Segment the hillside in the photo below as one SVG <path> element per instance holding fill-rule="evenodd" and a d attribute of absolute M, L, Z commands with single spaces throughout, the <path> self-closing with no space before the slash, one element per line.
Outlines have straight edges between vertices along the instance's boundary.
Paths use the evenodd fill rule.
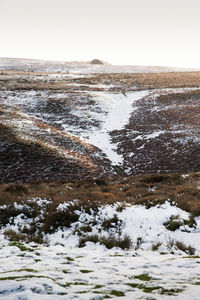
<path fill-rule="evenodd" d="M 72 63 L 9 59 L 0 59 L 0 256 L 2 269 L 0 273 L 0 298 L 5 299 L 65 299 L 150 299 L 199 299 L 200 225 L 200 71 L 150 67 L 99 65 L 76 62 Z"/>

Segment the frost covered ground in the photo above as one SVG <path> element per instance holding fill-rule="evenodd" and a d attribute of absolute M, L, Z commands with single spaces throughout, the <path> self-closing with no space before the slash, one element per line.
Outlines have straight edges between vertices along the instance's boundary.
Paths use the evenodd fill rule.
<path fill-rule="evenodd" d="M 188 213 L 167 202 L 165 204 L 152 207 L 148 209 L 143 206 L 117 203 L 113 205 L 107 205 L 99 207 L 98 211 L 92 210 L 88 213 L 81 209 L 74 211 L 78 216 L 78 221 L 72 223 L 69 228 L 59 228 L 53 233 L 47 235 L 47 246 L 32 243 L 18 242 L 10 242 L 1 234 L 7 229 L 14 229 L 18 231 L 33 221 L 22 213 L 15 217 L 1 232 L 0 259 L 1 263 L 0 282 L 0 298 L 5 299 L 102 299 L 110 298 L 137 299 L 199 299 L 200 287 L 200 233 L 200 217 L 196 218 L 192 227 L 186 224 L 190 217 Z M 83 247 L 79 247 L 79 239 L 95 235 L 100 236 L 120 237 L 128 236 L 131 240 L 130 250 L 116 248 L 108 249 L 102 244 L 89 242 Z M 40 219 L 51 201 L 43 199 L 31 199 L 27 201 L 26 206 L 34 202 L 40 207 L 41 211 Z M 180 221 L 179 228 L 174 231 L 167 230 L 166 225 L 173 215 Z M 64 203 L 57 206 L 57 211 L 67 212 L 70 205 L 75 205 L 77 201 L 73 203 Z M 84 227 L 91 226 L 91 231 L 86 233 Z M 21 207 L 16 203 L 16 208 L 20 211 Z"/>

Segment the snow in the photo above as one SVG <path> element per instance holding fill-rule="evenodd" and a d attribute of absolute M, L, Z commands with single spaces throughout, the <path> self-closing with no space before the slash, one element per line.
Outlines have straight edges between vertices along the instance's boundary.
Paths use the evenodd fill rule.
<path fill-rule="evenodd" d="M 49 245 L 25 244 L 27 250 L 21 250 L 14 244 L 8 242 L 3 235 L 3 230 L 0 231 L 0 258 L 1 262 L 0 283 L 0 299 L 12 300 L 19 299 L 26 299 L 30 300 L 39 299 L 43 300 L 50 299 L 101 299 L 107 295 L 111 295 L 114 290 L 122 293 L 121 299 L 147 299 L 148 295 L 155 299 L 186 299 L 190 298 L 195 300 L 199 299 L 200 285 L 199 265 L 200 243 L 200 218 L 196 218 L 197 226 L 192 228 L 182 226 L 174 232 L 167 230 L 164 224 L 171 216 L 179 216 L 180 220 L 189 219 L 189 214 L 168 202 L 161 205 L 153 206 L 148 209 L 141 205 L 123 204 L 124 209 L 118 209 L 123 203 L 116 203 L 112 205 L 105 205 L 99 208 L 98 212 L 92 211 L 89 215 L 81 208 L 76 212 L 79 216 L 78 222 L 73 223 L 71 228 L 59 229 L 54 233 L 48 235 Z M 78 236 L 73 233 L 74 229 L 94 221 L 92 232 L 101 235 L 111 234 L 116 236 L 120 233 L 112 226 L 108 232 L 102 229 L 102 222 L 116 215 L 121 222 L 121 236 L 127 235 L 131 237 L 132 245 L 131 250 L 123 250 L 116 248 L 108 250 L 105 246 L 88 242 L 84 248 L 78 248 Z M 197 256 L 190 256 L 173 246 L 170 250 L 168 245 L 171 240 L 182 241 L 187 245 L 195 247 Z M 24 220 L 21 215 L 14 218 L 14 224 L 6 227 L 16 229 L 24 225 Z M 43 210 L 48 206 L 51 200 L 37 198 L 38 202 Z M 73 202 L 60 204 L 56 209 L 66 211 L 69 205 L 73 205 Z M 150 281 L 144 281 L 134 277 L 143 274 L 148 274 Z M 161 243 L 157 251 L 152 251 L 152 245 L 159 242 Z M 141 242 L 140 248 L 135 248 L 139 237 Z M 155 288 L 150 292 L 145 291 L 145 287 Z M 117 299 L 117 296 L 112 295 L 112 299 Z M 26 220 L 26 226 L 31 220 Z M 36 201 L 36 198 L 28 201 Z"/>
<path fill-rule="evenodd" d="M 150 134 L 146 134 L 145 136 L 145 134 L 141 135 L 139 135 L 131 141 L 142 140 L 147 140 L 156 138 L 165 133 L 166 133 L 166 131 L 158 130 L 159 131 L 155 131 Z M 138 148 L 141 149 L 143 148 Z"/>
<path fill-rule="evenodd" d="M 54 149 L 60 155 L 67 157 L 71 157 L 68 152 L 63 152 L 54 145 L 46 142 L 46 133 L 51 134 L 50 128 L 40 130 L 32 120 L 36 119 L 48 124 L 49 118 L 54 124 L 61 126 L 62 130 L 73 137 L 78 137 L 80 140 L 85 141 L 102 150 L 113 165 L 123 165 L 123 156 L 120 152 L 120 144 L 113 140 L 110 133 L 115 130 L 121 130 L 128 124 L 131 114 L 137 113 L 137 101 L 148 95 L 148 99 L 155 101 L 155 106 L 152 107 L 152 112 L 159 111 L 166 108 L 166 106 L 156 106 L 156 99 L 160 94 L 177 93 L 198 89 L 196 88 L 178 88 L 176 89 L 160 89 L 152 91 L 142 91 L 130 92 L 126 94 L 105 92 L 87 92 L 89 97 L 95 102 L 91 105 L 78 105 L 70 107 L 72 115 L 85 122 L 85 126 L 72 122 L 68 123 L 66 116 L 52 116 L 52 114 L 40 112 L 38 108 L 40 105 L 39 98 L 43 99 L 43 105 L 47 99 L 59 100 L 66 97 L 65 93 L 56 92 L 52 94 L 42 90 L 40 94 L 35 91 L 24 91 L 23 93 L 15 91 L 14 96 L 11 91 L 1 91 L 0 96 L 2 96 L 2 104 L 6 106 L 8 111 L 18 112 L 15 114 L 16 118 L 9 119 L 3 123 L 13 126 L 21 138 L 28 139 L 35 141 L 34 136 L 39 133 L 43 143 L 49 148 Z M 199 142 L 199 137 L 189 129 L 186 129 L 177 131 L 175 126 L 169 130 L 156 130 L 147 134 L 141 132 L 137 132 L 137 136 L 131 142 L 140 140 L 146 143 L 168 133 L 181 133 L 190 137 L 182 139 L 179 136 L 171 141 L 183 145 L 191 141 L 197 143 Z M 96 87 L 109 89 L 112 85 L 100 85 L 93 85 Z M 145 145 L 141 145 L 137 150 L 142 150 Z M 56 76 L 69 76 L 61 74 L 53 74 Z M 24 108 L 27 113 L 21 113 Z M 125 170 L 127 174 L 130 167 Z M 81 101 L 81 98 L 77 100 Z M 98 151 L 96 155 L 98 156 Z"/>
<path fill-rule="evenodd" d="M 98 211 L 91 210 L 89 214 L 81 207 L 74 212 L 78 215 L 78 221 L 73 223 L 69 228 L 58 228 L 56 232 L 44 236 L 49 245 L 30 244 L 22 243 L 27 249 L 20 249 L 19 244 L 9 242 L 3 234 L 6 229 L 11 229 L 18 232 L 24 227 L 30 228 L 33 220 L 20 213 L 22 209 L 31 211 L 33 202 L 38 206 L 40 213 L 35 219 L 39 228 L 48 206 L 52 203 L 52 199 L 31 198 L 24 204 L 14 203 L 14 208 L 19 211 L 18 215 L 10 219 L 10 223 L 0 230 L 0 299 L 12 300 L 53 299 L 103 299 L 107 296 L 118 299 L 112 294 L 112 290 L 124 293 L 120 299 L 190 299 L 198 300 L 200 291 L 200 217 L 195 218 L 196 225 L 192 227 L 184 224 L 184 220 L 189 220 L 190 214 L 180 209 L 168 201 L 161 205 L 153 206 L 147 209 L 144 205 L 133 205 L 125 203 L 118 203 L 99 207 Z M 183 88 L 179 89 L 161 89 L 153 91 L 138 91 L 125 94 L 105 92 L 92 92 L 88 93 L 95 101 L 100 109 L 95 111 L 97 105 L 89 110 L 87 105 L 79 108 L 73 114 L 79 116 L 87 113 L 89 119 L 100 121 L 100 127 L 92 127 L 85 130 L 65 124 L 63 120 L 58 120 L 65 130 L 101 149 L 113 164 L 123 164 L 123 157 L 117 151 L 120 145 L 112 141 L 111 132 L 115 130 L 121 130 L 128 124 L 130 116 L 138 108 L 133 104 L 147 95 L 155 100 L 161 94 L 194 90 L 198 88 Z M 35 108 L 40 97 L 44 99 L 61 99 L 65 94 L 57 92 L 51 95 L 44 91 L 38 96 L 37 91 L 25 91 L 21 92 L 1 91 L 2 105 L 6 106 L 7 111 L 16 111 L 20 119 L 8 119 L 7 123 L 17 128 L 22 136 L 28 139 L 25 129 L 34 136 L 38 129 L 29 116 L 39 117 L 19 111 L 25 107 Z M 88 76 L 83 73 L 104 72 L 147 72 L 151 71 L 160 72 L 157 68 L 130 66 L 113 66 L 107 65 L 99 66 L 74 64 L 67 67 L 64 65 L 52 66 L 53 71 L 56 67 L 60 72 L 72 70 L 72 74 L 66 73 L 42 75 L 35 77 L 35 80 L 59 80 Z M 129 250 L 122 250 L 118 248 L 108 249 L 103 245 L 87 242 L 85 247 L 79 248 L 79 235 L 74 232 L 86 225 L 90 225 L 92 230 L 88 235 L 96 234 L 99 236 L 130 237 L 132 243 Z M 157 130 L 147 134 L 137 132 L 138 136 L 134 140 L 148 140 L 157 138 L 168 131 Z M 166 228 L 165 224 L 172 216 L 181 222 L 181 226 L 177 230 L 171 231 Z M 195 256 L 190 256 L 176 246 L 176 241 L 182 242 L 186 247 L 190 246 L 195 249 Z M 78 198 L 71 202 L 62 203 L 57 206 L 57 212 L 67 212 L 70 206 L 78 203 Z M 103 222 L 113 218 L 115 215 L 118 220 L 117 226 L 114 222 L 107 231 L 103 226 Z M 142 274 L 148 274 L 152 279 L 148 282 L 133 277 Z M 97 84 L 90 87 L 108 90 L 114 85 Z M 176 138 L 175 142 L 186 143 L 187 139 Z M 155 106 L 151 111 L 158 111 L 167 108 Z M 143 287 L 151 287 L 156 288 L 151 292 L 145 291 Z M 173 292 L 170 296 L 170 289 L 181 289 L 182 291 Z M 154 252 L 151 247 L 157 244 L 159 248 Z M 152 192 L 156 191 L 156 185 L 148 189 Z M 72 84 L 76 86 L 88 86 L 85 84 Z M 1 209 L 6 210 L 6 205 L 2 205 Z M 181 178 L 186 178 L 189 174 L 184 174 Z M 50 132 L 49 128 L 42 133 Z M 190 139 L 195 139 L 191 134 Z M 144 145 L 136 149 L 142 149 Z M 168 292 L 162 290 L 167 288 Z M 175 132 L 185 132 L 180 130 Z"/>
<path fill-rule="evenodd" d="M 126 95 L 120 94 L 116 94 L 99 92 L 95 92 L 91 93 L 97 102 L 101 104 L 101 106 L 106 113 L 101 115 L 101 128 L 95 128 L 85 134 L 80 132 L 80 136 L 88 142 L 102 150 L 113 164 L 123 164 L 123 156 L 117 153 L 117 145 L 112 143 L 111 138 L 109 133 L 114 130 L 121 130 L 128 122 L 131 114 L 134 110 L 133 104 L 137 101 L 146 96 L 149 93 L 146 91 L 136 91 L 138 92 L 127 93 Z"/>

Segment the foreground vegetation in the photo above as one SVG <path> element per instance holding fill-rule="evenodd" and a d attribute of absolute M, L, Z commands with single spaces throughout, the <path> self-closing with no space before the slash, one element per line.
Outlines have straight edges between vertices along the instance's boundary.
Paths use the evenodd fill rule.
<path fill-rule="evenodd" d="M 35 182 L 31 183 L 3 184 L 0 185 L 0 201 L 1 205 L 7 205 L 15 202 L 19 203 L 26 200 L 34 197 L 38 197 L 52 199 L 52 205 L 50 209 L 54 212 L 54 206 L 56 206 L 60 203 L 73 201 L 74 199 L 78 199 L 80 204 L 89 208 L 94 208 L 100 205 L 107 204 L 112 204 L 118 202 L 124 203 L 123 202 L 135 204 L 143 204 L 147 207 L 153 206 L 159 203 L 161 204 L 168 200 L 174 203 L 180 208 L 196 216 L 200 216 L 200 172 L 193 172 L 186 174 L 180 173 L 154 174 L 131 177 L 130 176 L 112 179 L 89 179 L 81 181 L 41 183 Z"/>
<path fill-rule="evenodd" d="M 106 245 L 108 249 L 116 246 L 123 249 L 130 248 L 131 242 L 128 236 L 120 237 L 122 222 L 118 219 L 117 215 L 102 220 L 101 227 L 102 232 L 108 232 L 108 236 L 92 234 L 92 228 L 96 223 L 94 216 L 99 214 L 100 208 L 104 205 L 117 203 L 116 211 L 120 212 L 124 210 L 127 204 L 141 204 L 148 208 L 164 204 L 166 201 L 190 213 L 190 219 L 183 219 L 176 215 L 170 217 L 163 225 L 170 231 L 175 231 L 183 225 L 190 228 L 195 228 L 196 224 L 195 217 L 200 216 L 200 172 L 194 172 L 186 175 L 178 173 L 168 174 L 153 174 L 145 176 L 129 177 L 113 180 L 102 180 L 104 179 L 81 181 L 83 182 L 53 183 L 11 184 L 2 184 L 0 187 L 0 220 L 1 228 L 7 228 L 3 234 L 11 241 L 25 241 L 41 243 L 45 242 L 44 234 L 51 234 L 62 228 L 70 228 L 71 225 L 79 221 L 79 215 L 76 211 L 81 211 L 91 216 L 90 222 L 83 223 L 74 229 L 74 234 L 80 236 L 79 246 L 82 247 L 89 241 Z M 24 219 L 26 225 L 18 231 L 6 227 L 8 224 L 13 225 L 16 217 Z M 184 249 L 185 253 L 192 255 L 195 253 L 194 249 L 172 240 L 170 247 L 176 246 L 179 249 Z M 152 250 L 157 250 L 160 246 L 159 242 L 152 245 Z M 139 237 L 135 247 L 139 248 L 142 241 Z M 113 229 L 117 234 L 118 238 L 112 236 Z"/>

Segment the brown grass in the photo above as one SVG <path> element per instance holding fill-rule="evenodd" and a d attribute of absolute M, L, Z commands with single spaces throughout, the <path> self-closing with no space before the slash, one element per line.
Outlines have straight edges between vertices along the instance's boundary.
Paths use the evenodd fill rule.
<path fill-rule="evenodd" d="M 184 178 L 179 174 L 164 174 L 132 177 L 127 177 L 115 180 L 107 180 L 105 185 L 105 183 L 93 180 L 87 180 L 78 182 L 58 183 L 13 184 L 4 184 L 0 185 L 0 222 L 2 230 L 8 224 L 12 225 L 15 217 L 22 214 L 27 219 L 30 226 L 23 226 L 18 234 L 12 230 L 5 232 L 7 238 L 13 241 L 28 241 L 43 242 L 43 233 L 53 233 L 59 228 L 70 228 L 71 224 L 78 221 L 79 215 L 75 212 L 80 209 L 91 215 L 97 214 L 101 205 L 119 203 L 119 212 L 124 209 L 125 203 L 138 204 L 144 205 L 148 208 L 157 205 L 161 205 L 167 200 L 192 214 L 189 220 L 180 220 L 177 216 L 170 218 L 165 225 L 170 230 L 175 230 L 182 225 L 187 225 L 190 227 L 196 227 L 194 217 L 200 215 L 200 199 L 199 195 L 200 177 L 200 172 L 195 172 Z M 115 214 L 112 218 L 105 218 L 102 223 L 102 228 L 110 234 L 115 227 L 121 234 L 121 222 Z M 91 230 L 87 223 L 79 228 L 75 228 L 75 233 L 84 239 L 82 243 L 92 239 L 88 234 Z M 37 197 L 51 199 L 43 210 L 43 214 L 41 214 L 41 208 L 36 201 L 30 201 L 33 197 Z M 58 210 L 57 206 L 64 202 L 70 202 L 67 208 L 63 210 Z M 109 248 L 109 240 L 101 238 L 101 242 Z M 136 247 L 140 247 L 142 240 L 138 239 Z M 118 242 L 124 244 L 124 241 L 120 240 Z M 15 202 L 22 205 L 16 206 Z M 93 224 L 97 224 L 94 218 Z M 117 241 L 112 241 L 112 245 Z"/>
<path fill-rule="evenodd" d="M 179 250 L 180 250 L 184 252 L 189 255 L 194 255 L 195 253 L 195 248 L 193 248 L 193 247 L 189 245 L 190 246 L 185 245 L 183 242 L 177 241 L 176 240 L 175 245 Z"/>
<path fill-rule="evenodd" d="M 131 246 L 131 239 L 127 236 L 122 237 L 108 236 L 109 237 L 94 235 L 89 235 L 85 237 L 81 237 L 79 241 L 79 247 L 84 247 L 88 241 L 89 242 L 99 243 L 106 246 L 109 250 L 110 249 L 114 247 L 118 247 L 122 249 L 129 249 Z"/>
<path fill-rule="evenodd" d="M 9 204 L 14 202 L 18 202 L 35 197 L 44 197 L 52 199 L 55 206 L 59 203 L 73 201 L 74 199 L 78 199 L 80 204 L 86 207 L 97 207 L 103 204 L 110 204 L 118 202 L 123 203 L 125 202 L 137 204 L 143 204 L 150 208 L 152 205 L 161 204 L 167 200 L 175 202 L 182 209 L 192 213 L 195 216 L 200 215 L 200 192 L 199 188 L 200 184 L 200 172 L 194 172 L 184 179 L 181 177 L 181 173 L 171 174 L 153 174 L 145 176 L 127 177 L 115 180 L 107 180 L 104 186 L 97 181 L 93 180 L 88 180 L 76 182 L 44 183 L 10 184 L 0 184 L 0 205 Z M 54 209 L 52 205 L 52 210 Z"/>
<path fill-rule="evenodd" d="M 9 87 L 10 90 L 28 90 L 32 89 L 41 90 L 61 90 L 70 92 L 71 91 L 79 90 L 80 88 L 79 86 L 74 86 L 73 83 L 85 84 L 85 86 L 82 86 L 80 90 L 103 90 L 103 88 L 92 87 L 92 85 L 101 84 L 105 84 L 109 85 L 112 84 L 117 86 L 109 89 L 111 91 L 120 91 L 129 90 L 163 88 L 193 87 L 200 87 L 200 72 L 176 72 L 154 73 L 120 73 L 94 74 L 90 77 L 84 78 L 70 78 L 62 79 L 62 81 L 56 80 L 52 80 L 49 82 L 48 80 L 40 81 L 34 81 L 34 76 L 43 75 L 47 75 L 51 73 L 14 71 L 1 71 L 0 76 L 3 76 L 0 88 Z M 18 75 L 19 78 L 14 77 L 13 75 Z"/>
<path fill-rule="evenodd" d="M 165 73 L 138 73 L 132 74 L 128 73 L 108 74 L 96 74 L 89 78 L 79 78 L 75 79 L 76 83 L 98 84 L 99 83 L 110 84 L 110 83 L 114 84 L 123 90 L 126 89 L 141 89 L 146 88 L 150 89 L 155 88 L 166 88 L 189 87 L 200 87 L 200 72 L 167 72 Z"/>

